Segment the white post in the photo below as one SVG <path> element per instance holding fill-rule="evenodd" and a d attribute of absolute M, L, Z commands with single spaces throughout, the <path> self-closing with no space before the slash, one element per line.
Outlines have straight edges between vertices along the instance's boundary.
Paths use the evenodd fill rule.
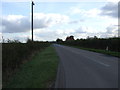
<path fill-rule="evenodd" d="M 106 48 L 107 52 L 108 50 L 108 45 Z"/>

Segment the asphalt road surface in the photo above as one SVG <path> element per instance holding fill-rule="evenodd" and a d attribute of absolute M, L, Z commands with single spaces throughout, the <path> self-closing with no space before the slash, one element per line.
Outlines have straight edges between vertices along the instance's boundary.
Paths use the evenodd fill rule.
<path fill-rule="evenodd" d="M 59 57 L 60 57 L 60 60 L 58 68 L 57 76 L 55 84 L 55 88 L 118 88 L 118 58 L 116 57 L 111 56 L 103 54 L 93 52 L 79 49 L 66 46 L 55 44 L 54 43 L 54 47 L 55 47 Z"/>

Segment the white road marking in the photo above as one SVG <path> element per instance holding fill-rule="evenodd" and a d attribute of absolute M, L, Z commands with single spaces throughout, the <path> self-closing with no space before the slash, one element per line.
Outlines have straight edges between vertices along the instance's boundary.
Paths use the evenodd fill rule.
<path fill-rule="evenodd" d="M 96 60 L 92 59 L 89 57 L 85 56 L 85 58 L 87 58 L 91 60 L 104 66 L 109 67 L 111 65 L 106 64 Z M 81 54 L 79 52 L 71 51 L 77 54 Z"/>
<path fill-rule="evenodd" d="M 93 59 L 90 59 L 104 66 L 109 67 L 110 65 L 103 63 L 99 61 L 97 61 Z"/>
<path fill-rule="evenodd" d="M 92 59 L 89 57 L 85 56 L 85 58 L 87 58 L 95 62 L 104 66 L 109 67 L 110 65 L 103 63 L 99 61 L 97 61 L 93 59 Z M 79 54 L 81 53 L 71 50 L 70 50 L 66 48 L 63 47 L 65 46 L 60 45 L 56 45 L 58 46 L 68 50 L 74 53 Z"/>

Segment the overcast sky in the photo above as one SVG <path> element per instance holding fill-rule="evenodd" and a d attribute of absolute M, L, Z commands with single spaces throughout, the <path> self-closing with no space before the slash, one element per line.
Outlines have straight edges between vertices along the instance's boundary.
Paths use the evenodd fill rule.
<path fill-rule="evenodd" d="M 81 2 L 83 1 L 75 2 L 74 0 L 71 2 L 39 2 L 36 0 L 34 0 L 35 5 L 34 6 L 34 40 L 45 41 L 52 41 L 57 39 L 58 38 L 65 40 L 66 37 L 72 35 L 76 38 L 74 39 L 81 38 L 85 38 L 88 36 L 92 37 L 95 36 L 102 38 L 109 37 L 118 36 L 118 3 L 116 2 L 109 2 L 112 0 L 106 1 L 102 0 L 102 2 L 89 1 Z M 0 20 L 2 20 L 2 22 L 0 25 L 0 35 L 1 35 L 6 39 L 17 39 L 21 41 L 25 41 L 27 38 L 31 38 L 31 8 L 30 1 L 25 0 L 22 2 L 15 2 L 14 0 L 11 2 L 6 0 L 6 2 L 2 0 L 2 13 L 0 16 Z"/>

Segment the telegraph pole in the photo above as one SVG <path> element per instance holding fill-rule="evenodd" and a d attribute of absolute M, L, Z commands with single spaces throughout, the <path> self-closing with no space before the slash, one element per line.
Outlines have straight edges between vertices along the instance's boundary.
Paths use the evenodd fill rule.
<path fill-rule="evenodd" d="M 32 11 L 31 18 L 31 23 L 32 35 L 32 42 L 33 40 L 33 5 L 35 5 L 33 1 L 32 0 L 31 7 L 31 13 Z"/>

